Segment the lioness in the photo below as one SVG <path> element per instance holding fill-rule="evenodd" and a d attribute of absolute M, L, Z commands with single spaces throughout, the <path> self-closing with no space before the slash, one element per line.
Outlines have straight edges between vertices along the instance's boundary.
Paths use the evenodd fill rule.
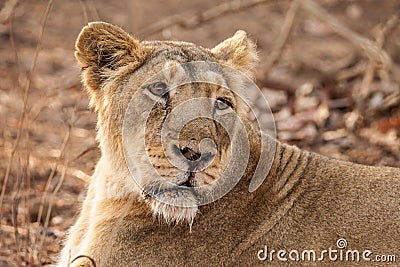
<path fill-rule="evenodd" d="M 246 91 L 246 83 L 236 76 L 211 67 L 204 72 L 213 84 L 188 82 L 169 90 L 177 80 L 192 75 L 193 70 L 182 64 L 199 61 L 222 64 L 250 75 L 257 58 L 255 46 L 242 30 L 210 50 L 190 43 L 170 41 L 138 41 L 118 27 L 102 22 L 94 22 L 83 28 L 77 40 L 75 55 L 82 67 L 83 81 L 90 95 L 90 104 L 98 114 L 98 138 L 102 154 L 92 178 L 79 218 L 71 230 L 58 266 L 251 266 L 270 264 L 277 266 L 319 266 L 324 265 L 381 266 L 382 255 L 400 256 L 400 170 L 395 168 L 364 166 L 332 159 L 283 144 L 260 131 L 259 127 L 248 119 L 246 102 L 233 92 L 221 87 L 239 87 Z M 197 206 L 197 196 L 193 188 L 214 185 L 232 158 L 231 137 L 223 126 L 211 118 L 227 111 L 235 111 L 248 135 L 249 147 L 248 160 L 244 173 L 233 189 L 216 201 L 207 205 Z M 177 168 L 166 154 L 167 147 L 163 147 L 162 130 L 163 124 L 178 106 L 194 98 L 214 99 L 214 104 L 208 111 L 211 117 L 199 117 L 189 121 L 180 129 L 172 149 L 172 154 L 184 156 L 188 161 L 186 169 Z M 249 185 L 258 164 L 269 164 L 261 160 L 261 151 L 263 147 L 272 153 L 270 170 L 264 173 L 264 181 L 254 192 L 249 192 Z M 140 108 L 154 102 L 154 106 L 146 116 L 145 125 L 133 125 L 126 114 L 134 114 L 131 119 L 140 119 L 144 113 Z M 213 140 L 215 146 L 201 145 L 203 139 Z M 134 95 L 135 102 L 131 113 L 127 112 Z M 167 138 L 166 143 L 173 142 Z"/>

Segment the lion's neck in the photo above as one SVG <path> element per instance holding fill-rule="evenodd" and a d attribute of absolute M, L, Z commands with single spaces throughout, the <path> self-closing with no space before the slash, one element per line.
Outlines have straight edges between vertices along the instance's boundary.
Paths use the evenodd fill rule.
<path fill-rule="evenodd" d="M 264 152 L 272 154 L 267 157 L 260 157 L 261 151 L 260 142 L 258 141 L 252 151 L 253 158 L 250 158 L 250 166 L 249 175 L 243 179 L 238 185 L 238 190 L 245 195 L 251 194 L 253 198 L 269 198 L 272 202 L 277 202 L 291 195 L 300 189 L 304 180 L 310 179 L 314 178 L 315 165 L 321 164 L 325 165 L 325 161 L 319 155 L 301 150 L 295 146 L 284 144 L 271 137 L 264 135 Z M 263 177 L 264 179 L 261 185 L 253 192 L 249 193 L 249 185 L 254 177 L 254 173 L 258 167 L 257 164 L 271 167 L 265 171 L 267 175 Z M 272 153 L 273 148 L 276 153 Z"/>
<path fill-rule="evenodd" d="M 293 204 L 300 196 L 311 180 L 315 179 L 315 171 L 319 161 L 315 158 L 315 154 L 301 150 L 297 147 L 281 143 L 276 140 L 271 138 L 268 142 L 269 144 L 274 143 L 276 150 L 271 167 L 266 177 L 261 185 L 253 192 L 248 192 L 251 175 L 241 180 L 233 191 L 231 195 L 227 194 L 227 201 L 233 204 L 231 208 L 236 209 L 237 213 L 249 214 L 249 210 L 251 210 L 252 218 L 252 222 L 257 217 L 255 225 L 266 223 L 264 219 L 270 217 L 270 228 L 293 206 Z"/>
<path fill-rule="evenodd" d="M 311 173 L 310 172 L 309 165 L 313 157 L 311 153 L 303 151 L 296 147 L 280 143 L 281 142 L 276 141 L 276 151 L 274 160 L 270 170 L 265 180 L 269 188 L 264 188 L 265 191 L 275 198 L 276 201 L 280 201 L 296 191 L 306 177 L 305 174 L 309 177 Z"/>

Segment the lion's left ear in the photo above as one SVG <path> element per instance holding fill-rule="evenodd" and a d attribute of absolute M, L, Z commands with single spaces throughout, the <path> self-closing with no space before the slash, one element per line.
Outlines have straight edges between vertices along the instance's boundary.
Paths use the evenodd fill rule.
<path fill-rule="evenodd" d="M 256 46 L 254 42 L 248 38 L 245 31 L 239 30 L 231 37 L 225 40 L 212 49 L 211 50 L 215 57 L 216 57 L 226 64 L 245 72 L 251 75 L 251 71 L 254 67 L 258 61 Z"/>

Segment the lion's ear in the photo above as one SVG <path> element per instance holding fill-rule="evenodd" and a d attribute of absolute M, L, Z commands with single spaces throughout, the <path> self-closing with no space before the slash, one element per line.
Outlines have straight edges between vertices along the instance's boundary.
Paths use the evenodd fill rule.
<path fill-rule="evenodd" d="M 98 86 L 107 71 L 114 70 L 132 63 L 136 63 L 138 65 L 143 62 L 148 54 L 148 49 L 137 40 L 117 26 L 102 22 L 92 22 L 83 28 L 77 39 L 75 47 L 76 49 L 75 56 L 82 68 L 88 73 L 85 74 L 91 75 L 91 81 L 95 84 L 90 84 L 90 86 Z"/>
<path fill-rule="evenodd" d="M 229 65 L 236 68 L 249 74 L 254 67 L 258 61 L 258 58 L 255 43 L 247 37 L 246 31 L 239 30 L 231 37 L 225 40 L 212 49 L 211 50 L 215 57 L 225 62 Z"/>

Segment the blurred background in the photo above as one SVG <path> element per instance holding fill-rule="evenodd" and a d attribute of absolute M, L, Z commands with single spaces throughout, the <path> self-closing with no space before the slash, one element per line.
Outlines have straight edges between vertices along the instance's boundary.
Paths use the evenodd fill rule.
<path fill-rule="evenodd" d="M 89 180 L 99 156 L 95 135 L 96 116 L 87 108 L 88 96 L 82 89 L 79 66 L 74 58 L 74 42 L 82 27 L 90 21 L 106 21 L 120 26 L 137 37 L 150 40 L 161 39 L 183 40 L 211 48 L 240 29 L 246 30 L 259 47 L 260 63 L 256 69 L 257 84 L 262 90 L 269 102 L 275 117 L 278 137 L 282 141 L 335 158 L 371 165 L 400 166 L 400 25 L 399 20 L 400 2 L 396 0 L 370 0 L 356 1 L 324 0 L 284 1 L 252 0 L 214 1 L 210 0 L 188 1 L 179 0 L 161 1 L 152 0 L 140 1 L 71 0 L 37 1 L 0 0 L 0 233 L 0 266 L 39 266 L 54 263 L 54 258 L 60 250 L 68 228 L 75 220 Z"/>

